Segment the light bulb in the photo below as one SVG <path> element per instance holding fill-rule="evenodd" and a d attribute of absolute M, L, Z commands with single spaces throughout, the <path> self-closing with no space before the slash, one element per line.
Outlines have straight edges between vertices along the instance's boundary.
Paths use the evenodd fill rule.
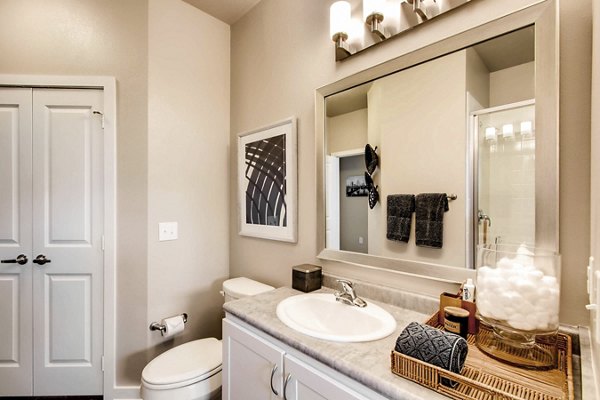
<path fill-rule="evenodd" d="M 503 138 L 508 139 L 510 139 L 514 137 L 514 133 L 513 126 L 512 124 L 506 124 L 502 126 L 502 130 Z"/>
<path fill-rule="evenodd" d="M 333 40 L 336 41 L 336 36 L 339 34 L 344 34 L 347 36 L 350 29 L 351 13 L 351 6 L 349 2 L 345 1 L 337 1 L 331 5 L 330 10 L 330 35 Z"/>
<path fill-rule="evenodd" d="M 487 127 L 485 130 L 485 140 L 491 141 L 496 140 L 496 128 L 492 127 Z"/>
<path fill-rule="evenodd" d="M 532 126 L 532 121 L 522 121 L 520 124 L 520 132 L 522 136 L 528 136 L 532 135 L 533 131 Z"/>

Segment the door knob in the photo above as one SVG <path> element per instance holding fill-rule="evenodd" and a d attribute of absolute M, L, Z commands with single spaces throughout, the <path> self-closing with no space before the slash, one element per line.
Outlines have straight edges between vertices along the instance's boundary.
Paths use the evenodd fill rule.
<path fill-rule="evenodd" d="M 15 258 L 17 259 L 11 259 L 1 260 L 0 263 L 16 263 L 20 265 L 23 265 L 27 263 L 29 261 L 28 260 L 26 256 L 27 255 L 21 254 L 20 255 Z"/>
<path fill-rule="evenodd" d="M 46 256 L 42 254 L 39 254 L 33 261 L 33 263 L 41 265 L 52 262 L 51 261 L 51 260 L 46 258 Z"/>

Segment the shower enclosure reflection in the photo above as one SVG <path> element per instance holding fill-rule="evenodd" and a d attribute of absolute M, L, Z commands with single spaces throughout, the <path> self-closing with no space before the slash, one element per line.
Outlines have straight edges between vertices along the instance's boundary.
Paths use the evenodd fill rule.
<path fill-rule="evenodd" d="M 506 242 L 523 243 L 534 247 L 535 241 L 535 131 L 534 127 L 535 113 L 534 100 L 532 100 L 476 111 L 473 115 L 477 138 L 477 150 L 475 154 L 477 158 L 476 186 L 477 200 L 474 206 L 476 213 L 474 220 L 476 236 L 474 242 L 481 245 Z"/>

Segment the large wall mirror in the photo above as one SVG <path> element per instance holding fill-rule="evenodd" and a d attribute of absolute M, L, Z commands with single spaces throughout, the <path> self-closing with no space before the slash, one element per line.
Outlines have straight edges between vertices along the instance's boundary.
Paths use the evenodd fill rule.
<path fill-rule="evenodd" d="M 319 241 L 321 258 L 396 269 L 413 273 L 424 273 L 446 279 L 465 276 L 452 271 L 473 269 L 477 244 L 520 243 L 558 250 L 558 165 L 556 7 L 553 1 L 546 1 L 465 32 L 378 67 L 377 72 L 367 71 L 317 90 L 317 141 L 319 149 Z M 389 196 L 440 192 L 448 197 L 448 209 L 443 218 L 443 245 L 439 248 L 417 246 L 415 239 L 416 221 L 413 213 L 408 242 L 389 239 L 390 222 Z M 368 143 L 374 149 L 379 160 L 378 169 L 366 176 L 365 147 Z M 371 208 L 368 199 L 376 187 L 380 202 Z"/>

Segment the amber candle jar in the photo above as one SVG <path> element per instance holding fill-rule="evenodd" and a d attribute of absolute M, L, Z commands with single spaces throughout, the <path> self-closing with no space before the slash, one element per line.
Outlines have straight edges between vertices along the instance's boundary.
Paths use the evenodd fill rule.
<path fill-rule="evenodd" d="M 468 329 L 468 321 L 470 313 L 466 310 L 458 307 L 449 306 L 444 308 L 444 329 L 449 332 L 457 334 L 466 339 L 467 339 Z"/>

